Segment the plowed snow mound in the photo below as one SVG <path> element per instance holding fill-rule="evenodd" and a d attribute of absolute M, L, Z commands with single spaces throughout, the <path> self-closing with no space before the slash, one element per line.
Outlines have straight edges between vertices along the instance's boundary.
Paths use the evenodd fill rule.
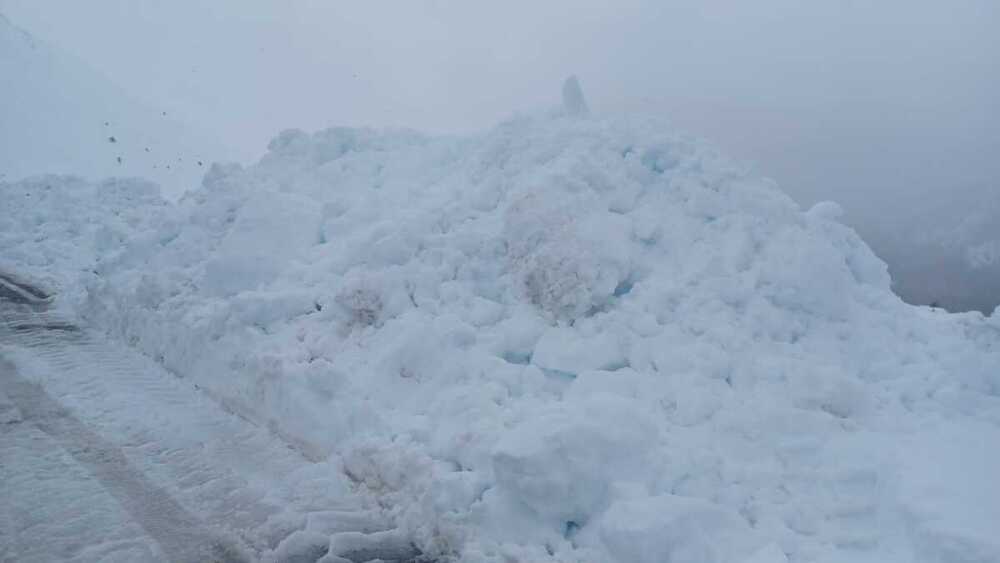
<path fill-rule="evenodd" d="M 698 142 L 676 136 L 658 124 L 564 115 L 516 118 L 478 137 L 437 139 L 410 132 L 345 129 L 283 133 L 270 144 L 270 152 L 253 167 L 218 166 L 158 226 L 100 265 L 81 309 L 92 321 L 191 378 L 236 408 L 324 455 L 336 455 L 358 487 L 379 500 L 426 554 L 472 561 L 697 562 L 865 561 L 989 561 L 1000 557 L 990 523 L 963 529 L 944 523 L 995 517 L 959 501 L 912 504 L 922 486 L 947 497 L 950 483 L 982 492 L 981 502 L 1000 502 L 989 471 L 1000 466 L 996 453 L 978 451 L 972 477 L 950 472 L 937 481 L 915 471 L 907 445 L 930 428 L 974 425 L 978 436 L 995 436 L 1000 417 L 1000 326 L 978 314 L 952 315 L 905 305 L 891 293 L 885 266 L 856 235 L 837 221 L 838 206 L 826 202 L 805 213 L 771 183 L 751 177 Z M 935 449 L 922 440 L 922 448 L 958 455 L 976 439 Z M 930 536 L 948 547 L 925 549 Z"/>

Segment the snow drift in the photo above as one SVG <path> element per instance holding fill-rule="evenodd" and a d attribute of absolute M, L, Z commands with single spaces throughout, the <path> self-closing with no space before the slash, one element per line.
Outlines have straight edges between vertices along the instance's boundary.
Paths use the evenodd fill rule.
<path fill-rule="evenodd" d="M 579 104 L 574 110 L 512 119 L 479 136 L 434 138 L 413 132 L 336 128 L 317 132 L 285 131 L 271 142 L 268 153 L 254 166 L 214 165 L 199 188 L 171 207 L 148 207 L 163 217 L 135 224 L 128 245 L 108 253 L 84 277 L 78 312 L 93 324 L 134 345 L 247 416 L 271 426 L 318 457 L 334 456 L 360 493 L 375 499 L 426 554 L 443 560 L 596 562 L 991 561 L 1000 556 L 995 535 L 1000 494 L 990 472 L 1000 469 L 1000 456 L 981 445 L 1000 440 L 1000 324 L 977 313 L 951 315 L 902 303 L 890 290 L 886 267 L 851 230 L 838 222 L 839 206 L 824 202 L 804 213 L 771 183 L 752 177 L 698 141 L 676 136 L 659 123 L 589 117 Z M 956 460 L 975 451 L 974 465 L 926 463 L 937 455 Z"/>

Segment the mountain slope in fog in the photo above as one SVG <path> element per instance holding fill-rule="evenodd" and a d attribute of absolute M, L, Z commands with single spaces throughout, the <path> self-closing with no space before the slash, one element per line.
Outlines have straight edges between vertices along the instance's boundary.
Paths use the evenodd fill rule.
<path fill-rule="evenodd" d="M 893 280 L 893 289 L 906 301 L 917 304 L 933 304 L 954 312 L 977 310 L 989 315 L 1000 303 L 1000 192 L 992 186 L 985 185 L 977 189 L 968 188 L 955 191 L 946 201 L 940 197 L 913 198 L 907 210 L 900 210 L 894 223 L 876 228 L 868 224 L 862 233 L 879 256 L 887 261 Z"/>
<path fill-rule="evenodd" d="M 0 76 L 3 82 L 0 107 L 0 180 L 12 180 L 43 173 L 71 173 L 95 178 L 140 175 L 161 183 L 167 193 L 178 193 L 197 185 L 210 159 L 225 158 L 209 136 L 196 132 L 164 111 L 145 106 L 78 59 L 38 40 L 0 15 Z"/>

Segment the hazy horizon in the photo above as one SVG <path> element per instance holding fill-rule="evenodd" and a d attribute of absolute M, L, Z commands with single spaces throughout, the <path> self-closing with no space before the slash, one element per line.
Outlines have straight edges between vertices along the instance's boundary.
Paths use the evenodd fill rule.
<path fill-rule="evenodd" d="M 84 3 L 55 0 L 0 0 L 0 10 L 19 26 L 82 59 L 136 97 L 217 135 L 232 153 L 251 161 L 278 131 L 288 128 L 315 130 L 332 125 L 405 127 L 447 133 L 481 130 L 514 113 L 555 103 L 561 78 L 578 74 L 593 110 L 599 114 L 640 113 L 666 117 L 684 131 L 706 138 L 734 157 L 748 162 L 805 206 L 828 198 L 844 204 L 848 219 L 892 263 L 894 236 L 915 226 L 911 221 L 955 200 L 967 200 L 972 210 L 999 191 L 1000 161 L 993 156 L 1000 147 L 1000 29 L 1000 5 L 985 0 L 950 4 L 891 1 L 874 5 L 849 1 L 820 5 L 774 0 L 762 4 L 632 1 L 620 3 L 578 2 L 493 4 L 443 2 L 338 4 L 301 0 L 285 3 L 226 0 L 212 3 L 100 0 Z"/>

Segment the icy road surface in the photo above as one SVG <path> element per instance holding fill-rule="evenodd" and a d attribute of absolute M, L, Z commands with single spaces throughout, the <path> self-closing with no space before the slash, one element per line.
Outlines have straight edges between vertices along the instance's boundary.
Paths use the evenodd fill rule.
<path fill-rule="evenodd" d="M 378 557 L 411 558 L 416 555 L 408 543 L 396 537 L 359 503 L 347 503 L 337 469 L 308 459 L 268 431 L 227 412 L 191 384 L 163 370 L 158 364 L 55 317 L 10 285 L 0 299 L 0 499 L 0 560 L 24 563 L 58 561 L 169 561 L 173 562 L 312 561 L 365 561 Z"/>

